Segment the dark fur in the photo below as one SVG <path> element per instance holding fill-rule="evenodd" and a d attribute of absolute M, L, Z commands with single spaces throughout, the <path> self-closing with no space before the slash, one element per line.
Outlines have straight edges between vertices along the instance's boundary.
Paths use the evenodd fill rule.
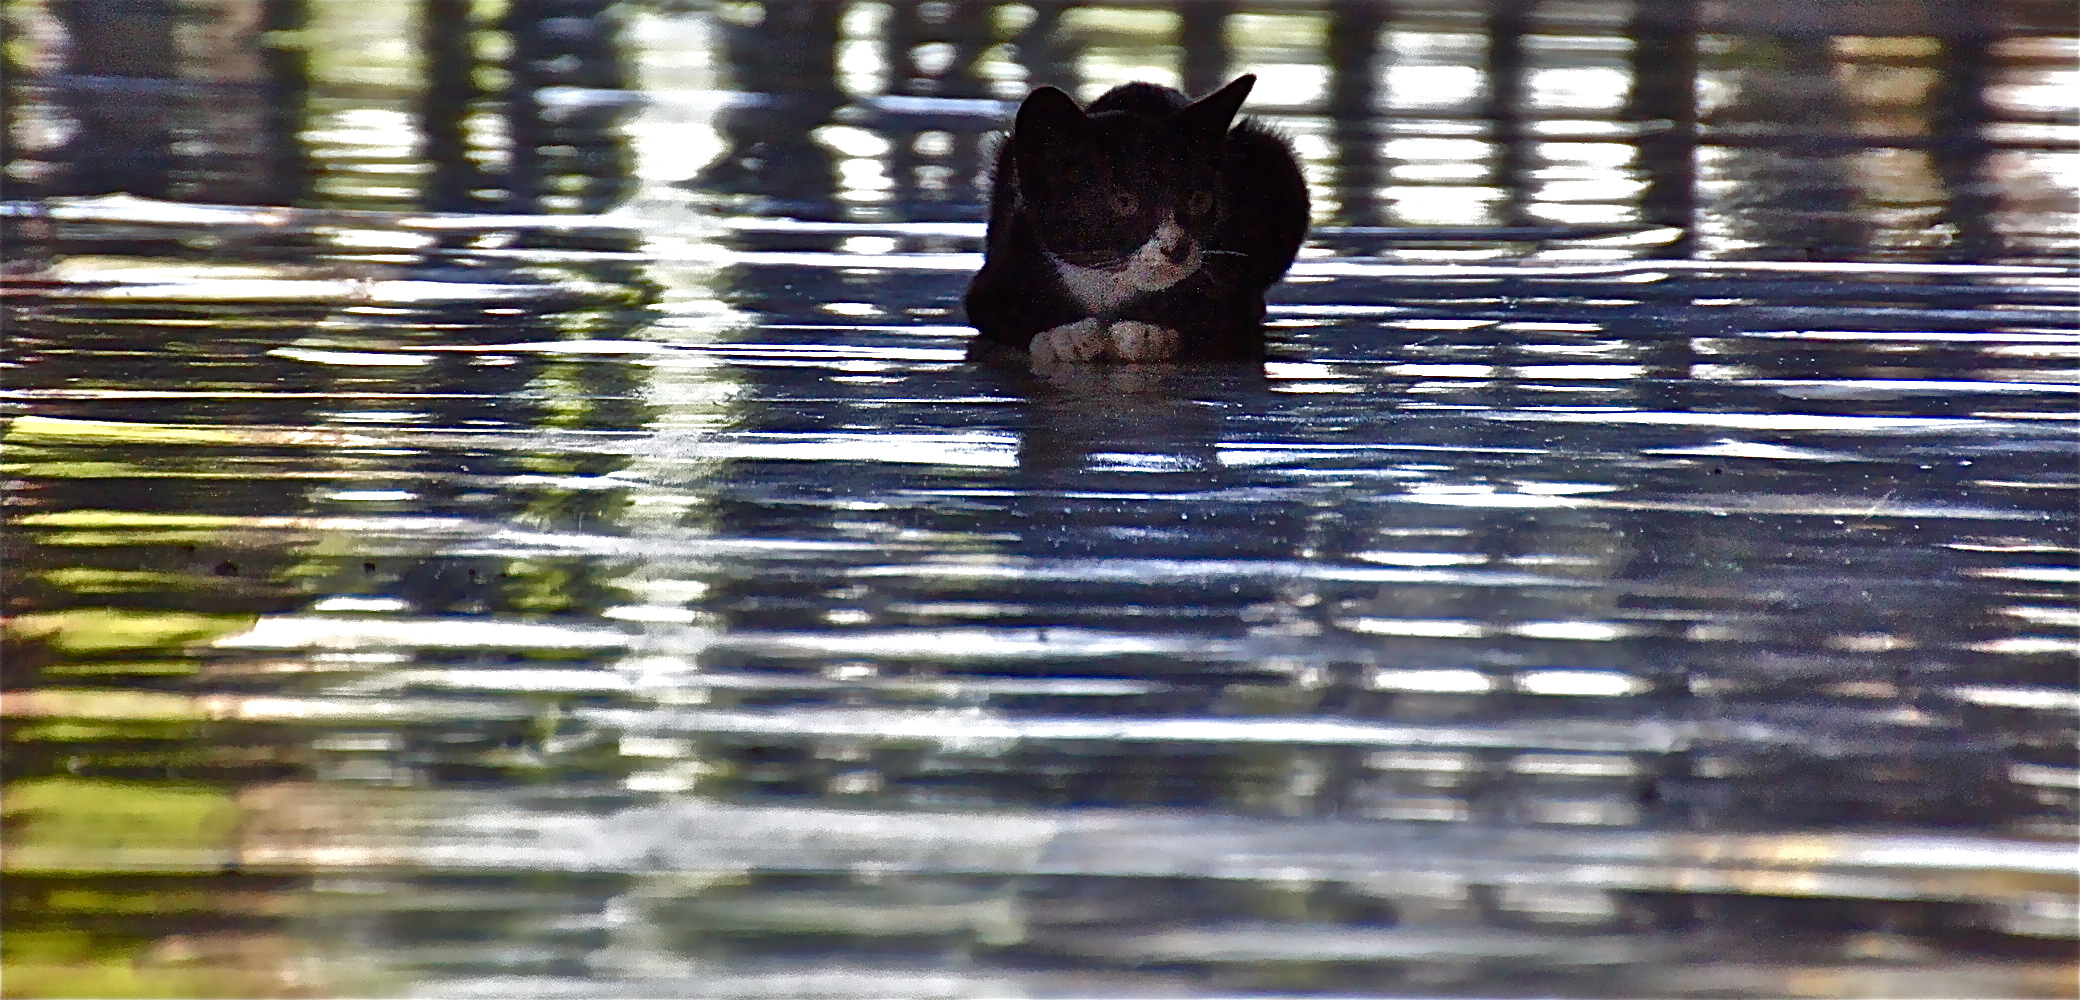
<path fill-rule="evenodd" d="M 1178 330 L 1182 341 L 1173 361 L 1252 360 L 1263 357 L 1264 292 L 1288 270 L 1307 230 L 1309 194 L 1287 142 L 1248 119 L 1226 128 L 1249 85 L 1239 81 L 1197 104 L 1171 88 L 1138 82 L 1112 89 L 1079 114 L 1068 97 L 1052 87 L 1037 90 L 1022 104 L 1014 130 L 998 150 L 984 264 L 963 300 L 969 320 L 979 331 L 969 355 L 980 359 L 1022 355 L 1036 334 L 1090 315 L 1064 288 L 1047 251 L 1071 263 L 1093 266 L 1147 240 L 1163 210 L 1176 211 L 1178 223 L 1202 245 L 1201 269 L 1168 288 L 1142 293 L 1101 320 L 1135 319 Z M 1116 190 L 1128 191 L 1137 211 L 1123 214 L 1114 201 Z M 1194 193 L 1211 195 L 1194 206 Z"/>

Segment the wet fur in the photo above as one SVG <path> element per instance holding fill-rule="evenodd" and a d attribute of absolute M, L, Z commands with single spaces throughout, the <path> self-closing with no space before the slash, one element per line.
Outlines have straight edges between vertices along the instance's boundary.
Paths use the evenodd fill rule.
<path fill-rule="evenodd" d="M 985 263 L 963 301 L 977 333 L 969 356 L 986 360 L 1027 359 L 1037 366 L 1082 362 L 1256 360 L 1263 356 L 1264 292 L 1288 270 L 1306 231 L 1309 206 L 1305 184 L 1287 142 L 1253 121 L 1231 119 L 1255 78 L 1246 76 L 1196 104 L 1174 89 L 1139 82 L 1112 89 L 1079 113 L 1062 93 L 1044 87 L 1027 98 L 1013 131 L 997 151 Z M 1192 213 L 1195 192 L 1210 196 L 1209 211 Z M 1121 211 L 1115 191 L 1128 191 L 1134 212 Z"/>

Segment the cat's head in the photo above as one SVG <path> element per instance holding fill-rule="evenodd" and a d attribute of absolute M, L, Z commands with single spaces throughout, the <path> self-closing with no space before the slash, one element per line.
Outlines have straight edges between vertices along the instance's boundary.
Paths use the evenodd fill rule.
<path fill-rule="evenodd" d="M 1199 269 L 1203 246 L 1219 222 L 1226 199 L 1220 171 L 1226 135 L 1256 78 L 1245 74 L 1206 98 L 1185 105 L 1173 92 L 1132 84 L 1123 100 L 1102 99 L 1116 108 L 1088 114 L 1065 93 L 1049 86 L 1033 91 L 1021 105 L 1010 141 L 1022 211 L 1045 248 L 1063 264 L 1113 273 L 1144 292 L 1170 286 Z"/>

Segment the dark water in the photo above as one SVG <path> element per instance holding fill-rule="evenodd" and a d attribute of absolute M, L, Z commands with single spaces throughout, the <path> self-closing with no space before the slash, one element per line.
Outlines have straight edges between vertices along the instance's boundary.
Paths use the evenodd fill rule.
<path fill-rule="evenodd" d="M 2080 337 L 2074 5 L 2053 3 L 1174 5 L 734 3 L 86 2 L 11 5 L 8 89 L 5 991 L 8 996 L 2071 996 L 2075 990 Z M 1316 189 L 1318 233 L 1272 307 L 1276 361 L 1261 368 L 1116 366 L 1043 378 L 964 365 L 958 298 L 979 251 L 982 144 L 1026 87 L 1161 79 L 1202 90 L 1246 69 L 1263 77 L 1253 109 L 1295 136 Z"/>

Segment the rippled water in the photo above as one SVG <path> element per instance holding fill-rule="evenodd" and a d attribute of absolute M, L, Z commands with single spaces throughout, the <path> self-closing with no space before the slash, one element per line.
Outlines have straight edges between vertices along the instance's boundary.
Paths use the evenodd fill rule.
<path fill-rule="evenodd" d="M 6 992 L 11 995 L 841 996 L 1183 995 L 2066 996 L 2075 990 L 2080 326 L 2070 4 L 1878 4 L 1765 17 L 1655 3 L 1463 7 L 553 4 L 446 32 L 403 3 L 167 5 L 198 25 L 154 72 L 108 65 L 61 7 L 16 10 L 32 75 L 9 83 L 17 176 L 43 197 L 7 205 Z M 958 297 L 979 258 L 981 143 L 1030 83 L 1166 79 L 1195 86 L 1246 67 L 1264 75 L 1261 111 L 1295 136 L 1317 187 L 1318 233 L 1272 306 L 1274 361 L 1260 367 L 1126 366 L 1038 375 L 966 365 Z M 1695 72 L 1698 132 L 1668 112 Z"/>

